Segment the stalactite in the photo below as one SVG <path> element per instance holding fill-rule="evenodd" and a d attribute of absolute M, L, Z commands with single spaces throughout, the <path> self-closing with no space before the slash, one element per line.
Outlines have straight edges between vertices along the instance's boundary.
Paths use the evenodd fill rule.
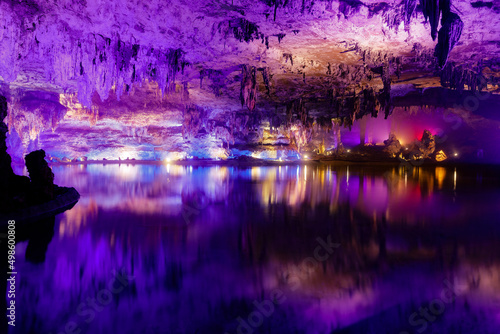
<path fill-rule="evenodd" d="M 240 98 L 242 106 L 245 105 L 247 106 L 248 110 L 252 111 L 254 110 L 257 96 L 256 72 L 256 68 L 254 66 L 244 65 L 242 67 L 241 83 Z"/>
<path fill-rule="evenodd" d="M 179 49 L 154 49 L 147 45 L 125 42 L 116 35 L 108 36 L 92 33 L 88 34 L 72 33 L 63 23 L 59 23 L 30 30 L 21 29 L 22 25 L 16 24 L 17 17 L 11 21 L 8 16 L 4 16 L 4 23 L 9 31 L 4 31 L 0 39 L 5 61 L 0 64 L 0 75 L 8 82 L 14 81 L 19 71 L 20 59 L 30 59 L 43 60 L 41 69 L 48 83 L 68 88 L 68 83 L 72 83 L 69 91 L 78 93 L 79 100 L 86 108 L 91 106 L 93 93 L 98 92 L 100 99 L 107 99 L 110 90 L 114 87 L 118 99 L 132 83 L 148 79 L 157 81 L 162 90 L 168 84 L 176 80 L 176 74 L 188 64 L 184 60 L 184 53 Z M 11 65 L 5 67 L 6 62 Z M 8 61 L 12 57 L 12 61 Z"/>
<path fill-rule="evenodd" d="M 290 142 L 295 144 L 298 152 L 301 152 L 304 147 L 305 146 L 311 141 L 312 135 L 312 129 L 310 128 L 305 127 L 300 124 L 294 124 L 288 131 L 288 136 L 291 140 L 292 141 Z"/>
<path fill-rule="evenodd" d="M 289 59 L 291 64 L 293 67 L 293 55 L 290 53 L 283 53 L 283 57 L 285 58 L 285 64 Z"/>
<path fill-rule="evenodd" d="M 343 154 L 344 152 L 343 144 L 342 143 L 341 138 L 341 134 L 340 127 L 342 124 L 341 120 L 336 119 L 332 119 L 332 123 L 335 140 L 335 145 L 336 149 L 335 149 L 337 154 Z"/>
<path fill-rule="evenodd" d="M 303 126 L 308 126 L 308 118 L 309 116 L 308 111 L 303 100 L 302 99 L 298 99 L 300 100 L 295 101 L 295 109 L 297 112 L 299 118 Z"/>
<path fill-rule="evenodd" d="M 438 61 L 438 64 L 441 68 L 445 66 L 448 58 L 448 56 L 451 51 L 460 38 L 464 25 L 462 21 L 458 15 L 454 13 L 450 12 L 443 21 L 441 29 L 439 31 L 438 38 L 438 42 L 435 49 L 435 55 Z"/>
<path fill-rule="evenodd" d="M 271 76 L 269 67 L 265 67 L 261 69 L 263 81 L 267 92 L 268 97 L 270 94 L 270 80 Z"/>
<path fill-rule="evenodd" d="M 417 4 L 417 0 L 405 0 L 403 1 L 404 5 L 404 17 L 405 31 L 409 32 L 410 22 L 411 24 L 411 18 L 416 8 Z"/>
<path fill-rule="evenodd" d="M 274 7 L 273 16 L 273 20 L 276 21 L 276 19 L 277 11 L 280 5 L 282 5 L 282 1 L 280 0 L 265 0 L 265 2 L 268 6 L 273 7 Z M 284 0 L 286 1 L 288 0 Z"/>
<path fill-rule="evenodd" d="M 315 2 L 314 0 L 303 0 L 297 3 L 293 1 L 289 0 L 262 0 L 266 5 L 273 8 L 273 20 L 276 21 L 277 12 L 280 7 L 284 8 L 289 6 L 291 9 L 295 8 L 298 10 L 300 5 L 300 13 L 302 14 L 306 13 L 311 13 Z"/>
<path fill-rule="evenodd" d="M 371 114 L 372 117 L 377 117 L 380 106 L 373 88 L 370 87 L 363 90 L 363 99 L 361 105 L 361 114 L 364 115 Z"/>
<path fill-rule="evenodd" d="M 436 63 L 436 59 L 434 53 L 431 49 L 425 48 L 419 43 L 415 43 L 412 48 L 412 52 L 414 56 L 412 60 L 413 63 L 419 63 L 426 67 L 433 68 L 434 68 Z"/>
<path fill-rule="evenodd" d="M 9 102 L 6 122 L 10 131 L 15 131 L 19 136 L 22 150 L 16 153 L 15 158 L 22 158 L 30 145 L 33 150 L 38 149 L 38 139 L 41 132 L 48 130 L 55 130 L 60 122 L 65 116 L 68 109 L 59 103 L 59 95 L 54 93 L 44 92 L 37 92 L 17 90 L 13 92 Z"/>
<path fill-rule="evenodd" d="M 383 85 L 383 89 L 380 100 L 381 104 L 385 111 L 385 119 L 389 116 L 393 109 L 390 98 L 391 84 L 392 81 L 390 75 L 390 66 L 389 62 L 388 62 L 384 64 L 383 68 L 382 77 Z"/>
<path fill-rule="evenodd" d="M 226 77 L 221 70 L 207 69 L 202 69 L 200 72 L 200 88 L 202 88 L 202 84 L 203 80 L 205 77 L 211 80 L 212 82 L 209 86 L 209 87 L 215 95 L 216 97 L 221 96 L 222 92 L 222 89 L 226 87 Z"/>
<path fill-rule="evenodd" d="M 459 16 L 455 13 L 451 12 L 451 5 L 450 0 L 420 0 L 424 17 L 430 22 L 431 28 L 431 36 L 434 41 L 438 36 L 438 42 L 436 46 L 434 54 L 440 67 L 444 67 L 448 58 L 449 53 L 460 38 L 464 25 Z M 437 29 L 439 20 L 441 14 L 441 28 L 438 35 Z"/>
<path fill-rule="evenodd" d="M 236 134 L 241 136 L 244 137 L 249 134 L 249 124 L 250 118 L 248 114 L 238 114 L 234 117 L 234 121 L 231 125 L 231 128 L 234 129 L 235 133 Z"/>
<path fill-rule="evenodd" d="M 405 31 L 409 33 L 410 23 L 411 25 L 411 19 L 415 10 L 417 6 L 417 0 L 404 0 L 397 4 L 392 7 L 388 5 L 381 7 L 380 5 L 374 8 L 374 10 L 383 11 L 383 15 L 384 21 L 388 28 L 397 31 L 402 21 L 403 22 Z"/>
<path fill-rule="evenodd" d="M 339 12 L 343 14 L 345 18 L 348 18 L 357 13 L 364 5 L 361 1 L 357 0 L 340 0 L 339 11 Z"/>
<path fill-rule="evenodd" d="M 188 140 L 193 138 L 196 136 L 203 125 L 203 123 L 206 119 L 206 111 L 205 109 L 195 105 L 186 105 L 183 111 L 182 136 L 183 135 L 184 140 Z"/>
<path fill-rule="evenodd" d="M 214 134 L 217 140 L 222 140 L 222 143 L 230 144 L 234 144 L 234 136 L 232 132 L 232 130 L 230 130 L 225 126 L 216 126 L 214 130 Z"/>
<path fill-rule="evenodd" d="M 434 41 L 437 36 L 437 28 L 439 23 L 440 13 L 440 0 L 420 0 L 420 2 L 425 19 L 428 20 L 431 26 L 431 36 Z"/>
<path fill-rule="evenodd" d="M 284 122 L 283 118 L 278 111 L 278 107 L 279 106 L 275 105 L 274 111 L 270 111 L 268 115 L 268 118 L 270 126 L 271 133 L 272 133 L 280 127 Z"/>
<path fill-rule="evenodd" d="M 237 18 L 229 21 L 228 24 L 233 34 L 234 38 L 241 42 L 244 41 L 248 43 L 249 42 L 259 38 L 260 35 L 258 30 L 259 26 L 245 19 L 241 18 Z"/>
<path fill-rule="evenodd" d="M 466 85 L 471 92 L 480 91 L 486 87 L 488 81 L 481 73 L 482 68 L 472 69 L 453 63 L 448 62 L 441 71 L 440 74 L 441 85 L 448 88 L 457 90 L 461 93 L 465 88 Z"/>

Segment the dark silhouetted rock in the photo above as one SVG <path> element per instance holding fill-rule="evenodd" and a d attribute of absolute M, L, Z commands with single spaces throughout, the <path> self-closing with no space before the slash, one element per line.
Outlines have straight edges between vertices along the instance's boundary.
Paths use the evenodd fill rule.
<path fill-rule="evenodd" d="M 13 171 L 11 167 L 11 157 L 7 154 L 6 135 L 8 131 L 8 127 L 3 121 L 7 114 L 7 102 L 5 97 L 0 96 L 0 176 L 2 180 L 9 178 L 14 175 Z"/>
<path fill-rule="evenodd" d="M 8 131 L 8 127 L 3 121 L 7 114 L 7 102 L 5 97 L 0 96 L 0 211 L 4 211 L 8 209 L 12 206 L 12 197 L 13 180 L 14 174 L 11 165 L 11 158 L 7 151 L 6 138 L 6 134 Z"/>
<path fill-rule="evenodd" d="M 28 170 L 32 185 L 31 194 L 33 202 L 38 203 L 50 200 L 54 198 L 54 175 L 52 171 L 45 160 L 45 151 L 41 150 L 30 152 L 25 158 L 26 166 Z"/>

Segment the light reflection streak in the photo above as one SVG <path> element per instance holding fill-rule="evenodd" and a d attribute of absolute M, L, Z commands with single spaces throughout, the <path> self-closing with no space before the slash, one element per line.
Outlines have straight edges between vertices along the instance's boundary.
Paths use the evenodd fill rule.
<path fill-rule="evenodd" d="M 457 178 L 457 174 L 456 167 L 454 170 L 453 183 L 454 181 L 453 185 L 453 189 L 455 192 L 456 188 Z"/>
<path fill-rule="evenodd" d="M 374 211 L 380 216 L 389 209 L 392 218 L 410 217 L 408 221 L 417 221 L 418 217 L 410 218 L 423 214 L 416 207 L 437 205 L 432 201 L 439 201 L 434 192 L 434 188 L 440 190 L 446 187 L 446 168 L 422 169 L 409 173 L 403 168 L 399 169 L 391 168 L 386 175 L 365 174 L 359 167 L 345 166 L 328 166 L 324 167 L 310 166 L 301 166 L 269 167 L 257 166 L 246 169 L 221 166 L 207 168 L 203 167 L 173 165 L 151 166 L 131 165 L 88 165 L 83 171 L 81 166 L 65 166 L 66 180 L 55 180 L 61 184 L 69 184 L 82 177 L 71 177 L 72 173 L 91 176 L 97 174 L 109 181 L 103 181 L 102 189 L 93 195 L 93 211 L 97 207 L 106 209 L 115 208 L 143 214 L 164 214 L 175 215 L 181 212 L 184 199 L 201 192 L 211 202 L 225 201 L 232 195 L 233 187 L 232 179 L 236 177 L 252 179 L 252 191 L 258 196 L 260 204 L 265 207 L 280 203 L 287 205 L 293 210 L 299 210 L 304 203 L 313 208 L 326 203 L 332 210 L 344 203 L 348 203 L 353 207 L 371 215 Z M 453 174 L 453 190 L 457 190 L 457 170 Z M 82 206 L 72 211 L 74 215 L 80 210 L 89 211 L 90 207 Z M 71 227 L 64 225 L 62 233 L 71 233 Z M 76 188 L 85 190 L 85 184 L 76 184 Z M 135 178 L 140 178 L 140 182 L 129 183 Z M 74 217 L 75 225 L 82 225 Z M 308 178 L 308 173 L 312 173 L 314 177 Z"/>

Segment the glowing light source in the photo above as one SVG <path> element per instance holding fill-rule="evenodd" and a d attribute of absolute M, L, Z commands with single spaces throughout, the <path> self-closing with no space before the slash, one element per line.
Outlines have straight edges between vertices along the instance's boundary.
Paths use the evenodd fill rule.
<path fill-rule="evenodd" d="M 352 151 L 349 149 L 347 149 L 347 153 L 350 153 Z"/>
<path fill-rule="evenodd" d="M 442 151 L 444 150 L 441 150 L 437 152 L 435 157 L 436 161 L 440 162 L 446 160 L 447 158 L 446 154 Z"/>
<path fill-rule="evenodd" d="M 304 155 L 304 159 L 308 159 L 310 157 L 307 155 L 308 154 Z"/>
<path fill-rule="evenodd" d="M 454 153 L 454 156 L 457 157 L 458 155 L 458 153 Z"/>

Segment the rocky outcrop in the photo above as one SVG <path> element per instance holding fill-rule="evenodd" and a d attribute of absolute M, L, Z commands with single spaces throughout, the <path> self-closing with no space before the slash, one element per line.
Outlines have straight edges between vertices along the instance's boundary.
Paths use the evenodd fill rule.
<path fill-rule="evenodd" d="M 41 150 L 34 151 L 25 156 L 26 165 L 30 177 L 15 175 L 11 165 L 11 156 L 7 153 L 6 136 L 8 129 L 3 120 L 7 114 L 7 101 L 4 96 L 0 96 L 0 118 L 1 120 L 0 128 L 0 213 L 5 214 L 22 212 L 37 205 L 46 203 L 54 199 L 59 192 L 65 192 L 68 188 L 58 188 L 54 183 L 54 175 L 48 164 L 45 160 L 45 152 Z M 70 197 L 73 204 L 79 196 L 75 189 Z M 64 207 L 66 201 L 59 199 L 58 208 Z M 36 210 L 31 216 L 37 216 L 44 213 Z M 54 207 L 52 202 L 48 207 Z"/>
<path fill-rule="evenodd" d="M 429 130 L 424 130 L 422 137 L 420 141 L 419 150 L 421 152 L 422 158 L 427 159 L 425 158 L 430 158 L 433 153 L 434 153 L 436 145 L 435 139 L 434 137 Z"/>
<path fill-rule="evenodd" d="M 45 151 L 41 150 L 30 152 L 25 158 L 26 164 L 31 182 L 31 192 L 30 196 L 33 203 L 40 203 L 54 199 L 54 175 L 48 164 L 45 160 Z"/>
<path fill-rule="evenodd" d="M 401 151 L 401 145 L 399 140 L 397 139 L 395 134 L 390 134 L 389 138 L 386 140 L 384 140 L 384 152 L 388 153 L 390 157 L 396 157 Z"/>

